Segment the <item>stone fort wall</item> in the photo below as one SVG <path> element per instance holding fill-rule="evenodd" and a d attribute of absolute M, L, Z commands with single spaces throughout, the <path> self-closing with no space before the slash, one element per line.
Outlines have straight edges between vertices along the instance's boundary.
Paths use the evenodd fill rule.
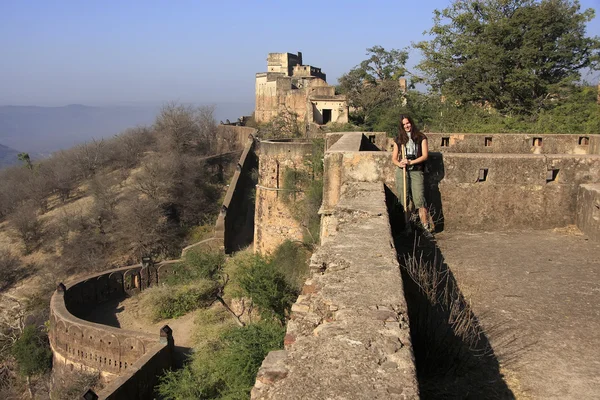
<path fill-rule="evenodd" d="M 327 136 L 321 228 L 322 244 L 311 259 L 311 274 L 293 308 L 284 343 L 286 349 L 271 352 L 262 363 L 252 393 L 252 399 L 317 398 L 419 398 L 414 370 L 414 361 L 406 317 L 406 305 L 389 226 L 384 186 L 395 193 L 395 172 L 389 151 L 367 151 L 377 138 L 368 138 L 362 133 L 336 133 Z M 594 204 L 600 200 L 600 155 L 594 152 L 596 136 L 583 141 L 580 137 L 540 135 L 542 144 L 530 142 L 527 134 L 513 137 L 513 141 L 496 140 L 496 148 L 488 154 L 475 154 L 477 146 L 491 147 L 482 135 L 461 135 L 464 142 L 454 142 L 454 146 L 463 146 L 472 152 L 440 152 L 434 141 L 439 138 L 441 147 L 450 147 L 450 142 L 430 134 L 432 152 L 430 166 L 429 197 L 442 203 L 446 229 L 542 229 L 576 222 L 586 224 L 595 220 L 600 227 L 600 206 Z"/>
<path fill-rule="evenodd" d="M 154 335 L 121 329 L 88 321 L 86 319 L 97 304 L 108 301 L 121 299 L 138 293 L 143 290 L 157 285 L 171 273 L 174 262 L 166 262 L 151 266 L 130 266 L 111 270 L 83 278 L 67 286 L 60 284 L 51 299 L 50 312 L 49 338 L 53 356 L 53 384 L 65 383 L 73 371 L 99 372 L 104 383 L 109 384 L 119 376 L 126 376 L 130 378 L 142 369 L 138 361 L 144 357 L 154 373 L 158 375 L 163 369 L 171 367 L 173 341 L 168 327 Z M 156 379 L 145 383 L 151 390 Z"/>
<path fill-rule="evenodd" d="M 286 140 L 260 141 L 256 151 L 259 159 L 258 180 L 256 192 L 254 236 L 254 252 L 269 253 L 285 240 L 302 240 L 305 230 L 291 215 L 290 205 L 286 204 L 282 199 L 284 188 L 284 171 L 288 169 L 306 171 L 305 157 L 311 154 L 313 143 L 309 142 Z M 302 196 L 302 193 L 296 193 L 297 196 Z"/>
<path fill-rule="evenodd" d="M 455 143 L 456 148 L 467 141 L 473 143 L 470 152 L 445 151 L 444 146 L 437 146 L 438 140 L 445 136 L 438 134 L 428 134 L 432 149 L 428 166 L 427 198 L 437 223 L 447 230 L 547 229 L 576 223 L 577 210 L 584 205 L 577 201 L 581 185 L 600 182 L 600 155 L 591 153 L 598 136 L 590 135 L 588 145 L 580 145 L 580 137 L 576 135 L 540 135 L 545 153 L 536 154 L 530 145 L 530 135 L 512 135 L 518 147 L 508 144 L 506 148 L 501 146 L 502 140 L 496 140 L 496 152 L 487 154 L 475 153 L 476 146 L 485 147 L 485 135 L 462 135 L 465 141 Z M 350 181 L 383 181 L 390 190 L 395 193 L 395 168 L 390 162 L 391 152 L 351 152 L 340 146 L 339 140 L 325 156 L 326 170 L 323 207 L 325 211 L 336 203 L 341 186 Z M 520 149 L 522 154 L 515 153 Z"/>

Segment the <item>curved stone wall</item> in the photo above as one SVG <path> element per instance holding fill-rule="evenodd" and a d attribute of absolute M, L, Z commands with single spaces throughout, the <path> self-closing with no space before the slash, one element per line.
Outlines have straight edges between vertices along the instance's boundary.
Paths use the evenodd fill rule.
<path fill-rule="evenodd" d="M 159 335 L 126 330 L 91 322 L 84 319 L 95 306 L 106 301 L 117 300 L 138 293 L 143 290 L 156 285 L 172 272 L 173 261 L 151 266 L 130 266 L 107 271 L 81 279 L 67 286 L 60 284 L 51 298 L 49 338 L 54 357 L 53 370 L 54 379 L 60 379 L 63 374 L 76 370 L 85 371 L 99 371 L 104 381 L 109 382 L 117 376 L 127 372 L 128 368 L 151 350 L 156 351 L 160 349 L 155 347 L 159 344 Z"/>

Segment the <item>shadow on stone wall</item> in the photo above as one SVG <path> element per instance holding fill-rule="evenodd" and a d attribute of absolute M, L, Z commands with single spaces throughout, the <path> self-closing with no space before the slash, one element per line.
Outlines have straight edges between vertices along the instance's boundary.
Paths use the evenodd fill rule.
<path fill-rule="evenodd" d="M 444 212 L 441 193 L 439 187 L 439 183 L 444 179 L 445 173 L 443 157 L 442 153 L 437 153 L 433 152 L 430 153 L 425 177 L 425 194 L 429 212 L 434 222 L 436 232 L 442 232 L 444 229 Z"/>
<path fill-rule="evenodd" d="M 487 336 L 461 291 L 453 275 L 435 242 L 416 234 L 405 236 L 401 234 L 403 218 L 398 208 L 391 208 L 390 213 L 390 220 L 401 271 L 408 308 L 410 327 L 421 399 L 459 398 L 488 399 L 515 399 L 502 376 L 497 358 Z M 388 204 L 396 200 L 389 199 Z"/>

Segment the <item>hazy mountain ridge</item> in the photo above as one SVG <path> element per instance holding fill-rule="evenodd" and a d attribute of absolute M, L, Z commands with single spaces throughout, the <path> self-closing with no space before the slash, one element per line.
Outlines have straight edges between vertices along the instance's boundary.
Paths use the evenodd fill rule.
<path fill-rule="evenodd" d="M 140 125 L 152 125 L 161 105 L 127 106 L 105 106 L 99 107 L 73 104 L 68 106 L 56 107 L 26 106 L 16 106 L 12 105 L 0 106 L 0 142 L 6 146 L 19 149 L 32 155 L 47 156 L 58 150 L 69 148 L 77 144 L 94 139 L 99 139 L 113 136 L 127 129 Z M 254 104 L 236 103 L 216 104 L 215 119 L 218 121 L 227 119 L 234 120 L 240 116 L 251 114 Z"/>
<path fill-rule="evenodd" d="M 1 168 L 17 164 L 18 162 L 18 158 L 19 151 L 6 146 L 0 144 L 0 168 Z"/>

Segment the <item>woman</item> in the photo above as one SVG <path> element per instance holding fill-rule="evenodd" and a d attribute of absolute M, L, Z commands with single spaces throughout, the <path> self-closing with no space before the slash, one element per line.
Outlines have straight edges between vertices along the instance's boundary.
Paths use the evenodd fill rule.
<path fill-rule="evenodd" d="M 404 196 L 404 173 L 406 172 L 407 189 L 406 189 L 419 213 L 420 220 L 425 232 L 429 233 L 430 229 L 428 221 L 428 212 L 425 204 L 424 189 L 424 164 L 428 158 L 428 149 L 427 138 L 415 125 L 409 116 L 403 115 L 400 119 L 400 124 L 398 136 L 393 144 L 392 162 L 398 167 L 396 170 L 396 185 L 398 196 L 404 210 L 406 229 L 410 231 L 410 218 L 409 214 L 406 210 L 407 205 Z"/>

